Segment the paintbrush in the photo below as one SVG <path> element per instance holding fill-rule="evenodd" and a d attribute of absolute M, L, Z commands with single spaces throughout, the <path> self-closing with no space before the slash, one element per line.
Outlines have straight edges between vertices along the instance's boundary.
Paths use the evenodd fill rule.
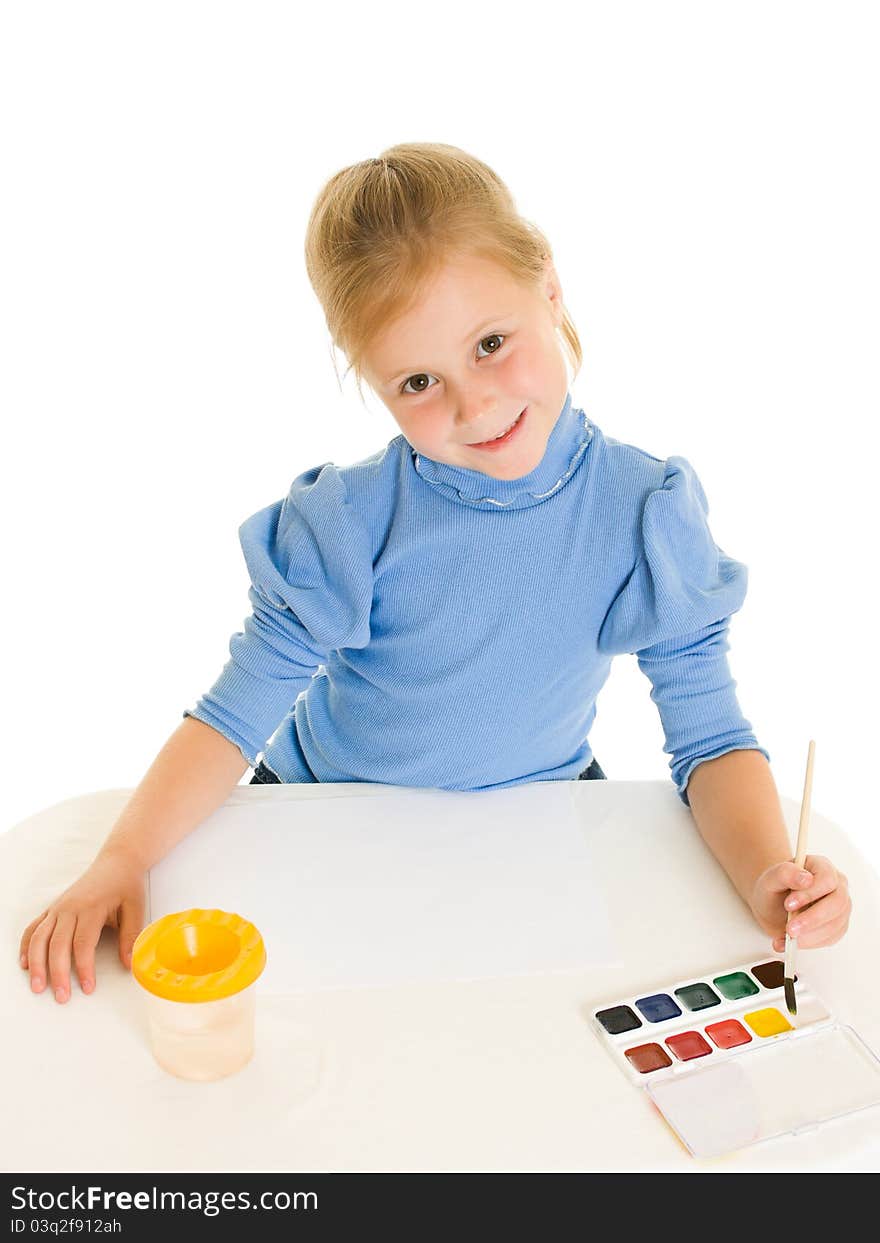
<path fill-rule="evenodd" d="M 807 852 L 807 841 L 810 812 L 811 792 L 815 743 L 812 739 L 809 743 L 805 778 L 794 862 L 798 868 L 803 869 Z M 790 936 L 786 929 L 785 942 L 784 988 L 785 1003 L 790 1014 L 796 1015 L 797 1011 L 794 965 L 796 944 L 796 939 Z M 799 912 L 790 912 L 787 923 Z"/>

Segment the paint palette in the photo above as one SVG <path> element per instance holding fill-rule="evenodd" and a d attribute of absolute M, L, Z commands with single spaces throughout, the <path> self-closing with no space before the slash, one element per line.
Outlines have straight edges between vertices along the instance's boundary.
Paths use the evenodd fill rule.
<path fill-rule="evenodd" d="M 784 1003 L 784 960 L 769 959 L 725 968 L 601 1005 L 593 1010 L 593 1027 L 617 1064 L 632 1082 L 645 1087 L 655 1104 L 694 1156 L 717 1156 L 778 1135 L 812 1127 L 858 1109 L 880 1104 L 880 1060 L 851 1028 L 839 1025 L 824 1002 L 796 976 L 797 1016 L 790 1016 Z"/>

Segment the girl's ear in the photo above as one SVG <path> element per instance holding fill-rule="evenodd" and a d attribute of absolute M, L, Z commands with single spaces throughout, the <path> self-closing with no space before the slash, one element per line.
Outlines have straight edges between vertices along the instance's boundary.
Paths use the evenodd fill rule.
<path fill-rule="evenodd" d="M 545 258 L 543 285 L 544 292 L 551 305 L 551 309 L 556 327 L 561 327 L 564 311 L 561 283 L 552 260 L 549 256 Z"/>

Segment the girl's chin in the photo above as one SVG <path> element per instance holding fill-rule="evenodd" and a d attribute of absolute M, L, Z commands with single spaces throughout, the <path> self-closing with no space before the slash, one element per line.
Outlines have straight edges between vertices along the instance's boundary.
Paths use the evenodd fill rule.
<path fill-rule="evenodd" d="M 490 477 L 505 481 L 517 479 L 529 474 L 539 465 L 543 455 L 543 450 L 537 451 L 534 447 L 522 446 L 517 452 L 512 451 L 502 457 L 493 455 L 486 461 L 486 455 L 468 462 L 468 466 Z"/>
<path fill-rule="evenodd" d="M 530 474 L 539 463 L 535 461 L 521 459 L 520 461 L 506 464 L 504 469 L 500 463 L 483 466 L 480 472 L 496 479 L 506 481 L 512 481 Z"/>

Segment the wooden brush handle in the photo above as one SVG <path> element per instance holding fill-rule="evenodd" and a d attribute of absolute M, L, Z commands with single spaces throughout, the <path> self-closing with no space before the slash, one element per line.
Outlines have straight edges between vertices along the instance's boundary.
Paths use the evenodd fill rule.
<path fill-rule="evenodd" d="M 807 852 L 807 843 L 810 814 L 811 794 L 814 758 L 815 752 L 815 743 L 812 739 L 809 744 L 805 780 L 801 807 L 796 849 L 794 862 L 799 867 L 803 868 Z"/>

